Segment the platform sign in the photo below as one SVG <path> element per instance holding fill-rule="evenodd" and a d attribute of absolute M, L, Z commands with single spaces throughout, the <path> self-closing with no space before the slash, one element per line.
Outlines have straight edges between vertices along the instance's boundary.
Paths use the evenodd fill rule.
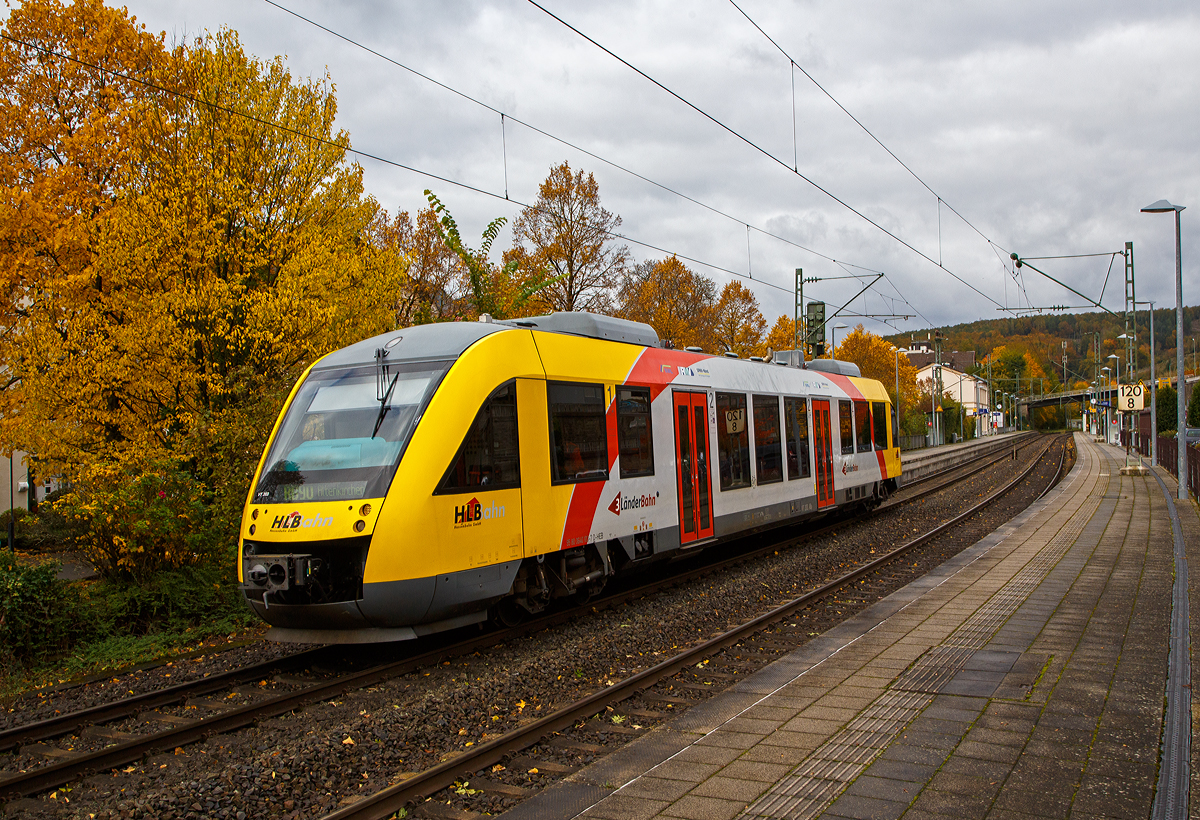
<path fill-rule="evenodd" d="M 1123 412 L 1139 411 L 1144 409 L 1145 393 L 1144 383 L 1136 384 L 1122 384 L 1118 386 L 1119 394 L 1118 405 L 1118 409 Z"/>

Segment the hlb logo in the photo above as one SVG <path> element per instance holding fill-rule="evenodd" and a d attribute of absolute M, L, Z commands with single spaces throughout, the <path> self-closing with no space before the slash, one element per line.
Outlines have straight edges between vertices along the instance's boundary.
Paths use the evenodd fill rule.
<path fill-rule="evenodd" d="M 618 492 L 616 496 L 608 507 L 609 511 L 619 516 L 622 510 L 636 509 L 656 505 L 656 495 L 646 495 L 623 498 L 621 492 Z"/>
<path fill-rule="evenodd" d="M 477 498 L 473 498 L 464 505 L 455 507 L 455 524 L 471 523 L 480 519 L 482 511 Z"/>
<path fill-rule="evenodd" d="M 489 519 L 504 517 L 505 513 L 505 506 L 497 505 L 494 500 L 489 507 L 483 507 L 477 498 L 473 498 L 464 505 L 455 507 L 454 518 L 455 527 L 475 525 Z"/>
<path fill-rule="evenodd" d="M 333 524 L 333 518 L 317 516 L 308 518 L 303 517 L 299 511 L 294 511 L 288 514 L 280 515 L 274 518 L 270 529 L 274 532 L 283 531 L 288 531 L 303 528 L 325 527 Z"/>

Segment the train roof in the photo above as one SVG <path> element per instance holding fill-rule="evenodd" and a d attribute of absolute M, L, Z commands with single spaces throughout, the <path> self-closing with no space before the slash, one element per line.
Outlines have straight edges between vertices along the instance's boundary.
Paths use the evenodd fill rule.
<path fill-rule="evenodd" d="M 413 326 L 374 336 L 328 354 L 316 364 L 317 369 L 357 366 L 374 363 L 376 349 L 383 348 L 389 351 L 389 361 L 433 361 L 455 359 L 474 343 L 493 333 L 514 329 L 533 329 L 659 348 L 661 343 L 656 331 L 648 324 L 587 312 L 556 312 L 548 315 L 508 320 L 495 320 L 486 314 L 475 322 L 447 322 Z"/>
<path fill-rule="evenodd" d="M 447 322 L 413 326 L 371 337 L 331 353 L 317 363 L 316 369 L 355 366 L 374 363 L 376 349 L 382 348 L 389 351 L 390 360 L 419 361 L 433 361 L 455 359 L 474 343 L 491 334 L 512 328 L 504 325 L 482 322 Z"/>
<path fill-rule="evenodd" d="M 599 314 L 584 312 L 555 312 L 548 315 L 536 316 L 502 322 L 513 326 L 535 328 L 543 331 L 564 333 L 592 338 L 629 343 L 649 347 L 661 347 L 661 341 L 655 329 L 648 324 Z"/>

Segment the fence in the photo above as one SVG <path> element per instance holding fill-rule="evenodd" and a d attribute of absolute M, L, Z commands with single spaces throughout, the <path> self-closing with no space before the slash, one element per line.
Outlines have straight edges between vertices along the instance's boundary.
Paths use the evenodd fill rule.
<path fill-rule="evenodd" d="M 1165 468 L 1178 479 L 1177 471 L 1178 459 L 1178 444 L 1175 438 L 1158 437 L 1158 463 Z M 1200 497 L 1200 451 L 1193 447 L 1188 447 L 1186 457 L 1187 484 L 1188 490 L 1193 497 Z"/>
<path fill-rule="evenodd" d="M 903 435 L 898 437 L 900 450 L 905 451 L 927 448 L 928 444 L 927 436 L 923 435 Z"/>

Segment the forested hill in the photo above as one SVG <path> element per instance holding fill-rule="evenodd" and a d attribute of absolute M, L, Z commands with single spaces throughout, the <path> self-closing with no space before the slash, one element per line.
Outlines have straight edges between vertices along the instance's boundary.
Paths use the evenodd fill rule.
<path fill-rule="evenodd" d="M 1118 353 L 1124 365 L 1125 342 L 1117 337 L 1125 332 L 1124 318 L 1097 311 L 1077 314 L 1039 315 L 983 320 L 919 332 L 886 336 L 888 340 L 905 349 L 915 340 L 931 338 L 934 330 L 940 330 L 946 337 L 945 350 L 976 351 L 976 360 L 982 365 L 991 351 L 998 360 L 1003 354 L 1029 354 L 1045 373 L 1048 388 L 1062 382 L 1064 351 L 1066 356 L 1068 383 L 1094 379 L 1097 333 L 1099 341 L 1101 366 L 1110 365 L 1108 355 Z M 1157 308 L 1154 312 L 1155 353 L 1160 376 L 1174 370 L 1176 324 L 1174 308 Z M 1195 350 L 1200 351 L 1200 307 L 1184 307 L 1184 344 L 1187 371 L 1196 372 Z M 1136 316 L 1137 353 L 1135 363 L 1139 378 L 1148 378 L 1150 359 L 1149 311 L 1141 309 Z"/>

